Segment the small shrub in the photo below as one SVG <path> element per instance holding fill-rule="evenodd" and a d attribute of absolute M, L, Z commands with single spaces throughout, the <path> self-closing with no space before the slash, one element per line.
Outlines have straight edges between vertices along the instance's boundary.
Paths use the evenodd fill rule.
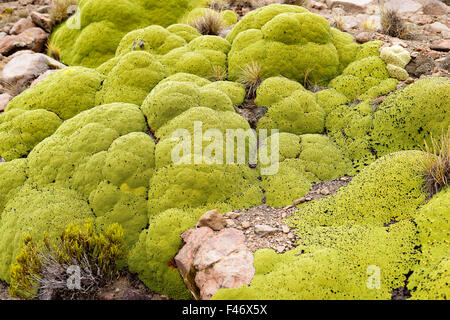
<path fill-rule="evenodd" d="M 218 12 L 207 10 L 203 15 L 193 20 L 190 24 L 193 27 L 200 33 L 203 35 L 219 35 L 219 34 L 223 28 L 223 20 L 221 16 Z"/>
<path fill-rule="evenodd" d="M 424 150 L 426 155 L 421 162 L 423 173 L 425 180 L 425 187 L 431 196 L 437 193 L 449 184 L 450 176 L 450 126 L 447 133 L 443 133 L 440 139 L 436 139 L 431 136 L 431 142 L 430 146 L 425 140 L 425 145 Z"/>
<path fill-rule="evenodd" d="M 11 281 L 9 291 L 11 296 L 24 299 L 84 299 L 91 298 L 96 290 L 104 286 L 117 272 L 117 261 L 125 257 L 124 240 L 122 228 L 117 224 L 111 224 L 105 233 L 96 233 L 93 221 L 89 219 L 83 227 L 71 223 L 61 235 L 56 244 L 52 244 L 48 238 L 44 237 L 42 250 L 28 234 L 24 239 L 24 245 L 17 257 L 17 262 L 10 267 Z M 70 275 L 67 270 L 72 266 L 79 267 L 80 273 L 80 290 L 71 290 L 67 286 Z"/>
<path fill-rule="evenodd" d="M 261 75 L 262 71 L 262 68 L 259 62 L 251 61 L 241 68 L 242 73 L 238 80 L 242 84 L 246 87 L 247 95 L 247 99 L 254 99 L 256 96 L 256 92 L 263 80 Z"/>
<path fill-rule="evenodd" d="M 381 21 L 382 32 L 388 35 L 393 37 L 397 37 L 403 39 L 407 39 L 411 38 L 411 34 L 408 28 L 402 19 L 395 10 L 389 9 L 383 7 L 380 9 L 381 15 Z"/>

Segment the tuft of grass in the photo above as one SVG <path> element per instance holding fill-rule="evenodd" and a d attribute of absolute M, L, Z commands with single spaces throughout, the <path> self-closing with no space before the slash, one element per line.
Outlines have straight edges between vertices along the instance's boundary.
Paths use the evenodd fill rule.
<path fill-rule="evenodd" d="M 262 67 L 257 61 L 252 61 L 248 63 L 243 67 L 241 67 L 241 74 L 238 81 L 246 87 L 247 94 L 246 98 L 251 100 L 256 97 L 256 92 L 263 80 L 262 77 Z"/>
<path fill-rule="evenodd" d="M 58 24 L 67 19 L 71 14 L 71 12 L 69 12 L 69 7 L 78 5 L 78 0 L 52 0 L 51 3 L 51 8 L 49 11 L 49 13 L 51 17 L 55 24 Z"/>
<path fill-rule="evenodd" d="M 412 35 L 407 26 L 403 20 L 398 14 L 395 10 L 384 8 L 386 7 L 380 7 L 382 32 L 387 35 L 398 38 L 403 39 L 411 39 Z"/>
<path fill-rule="evenodd" d="M 193 20 L 190 24 L 193 27 L 200 33 L 203 35 L 219 35 L 223 28 L 223 20 L 221 16 L 218 12 L 212 11 L 206 11 L 203 15 Z"/>
<path fill-rule="evenodd" d="M 420 164 L 425 181 L 424 185 L 430 196 L 432 196 L 437 193 L 449 184 L 450 176 L 450 127 L 449 125 L 447 132 L 442 134 L 437 140 L 431 136 L 431 142 L 430 146 L 425 140 L 425 146 L 422 148 L 426 155 L 423 159 Z"/>
<path fill-rule="evenodd" d="M 48 41 L 46 45 L 47 51 L 47 55 L 54 59 L 58 61 L 60 61 L 60 49 L 56 45 L 52 44 L 49 42 Z"/>
<path fill-rule="evenodd" d="M 212 67 L 212 72 L 209 78 L 213 81 L 223 81 L 227 79 L 227 70 L 223 66 L 219 66 L 217 65 Z"/>

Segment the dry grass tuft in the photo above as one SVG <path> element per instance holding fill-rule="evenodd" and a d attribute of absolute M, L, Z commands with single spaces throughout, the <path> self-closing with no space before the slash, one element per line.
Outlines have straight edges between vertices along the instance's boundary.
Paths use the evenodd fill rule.
<path fill-rule="evenodd" d="M 256 96 L 256 92 L 259 86 L 263 82 L 262 75 L 262 67 L 258 62 L 252 61 L 248 63 L 242 68 L 241 67 L 242 72 L 240 78 L 239 76 L 238 82 L 242 83 L 246 87 L 247 95 L 246 99 L 254 99 Z"/>
<path fill-rule="evenodd" d="M 425 179 L 425 187 L 431 196 L 437 193 L 448 185 L 450 178 L 450 125 L 446 133 L 443 132 L 440 138 L 436 139 L 431 136 L 431 146 L 426 141 L 423 150 L 426 154 L 420 165 Z"/>
<path fill-rule="evenodd" d="M 54 59 L 58 61 L 60 61 L 60 48 L 55 45 L 48 42 L 47 42 L 46 46 L 47 50 L 47 55 Z"/>
<path fill-rule="evenodd" d="M 69 12 L 69 7 L 78 5 L 78 0 L 52 0 L 51 4 L 51 8 L 49 12 L 50 15 L 52 19 L 56 24 L 60 23 L 69 17 L 73 12 Z"/>
<path fill-rule="evenodd" d="M 227 70 L 223 66 L 219 66 L 215 65 L 217 66 L 213 66 L 211 75 L 209 76 L 210 80 L 215 81 L 225 81 L 227 78 Z"/>
<path fill-rule="evenodd" d="M 380 7 L 382 32 L 387 35 L 398 38 L 403 39 L 411 39 L 412 35 L 409 29 L 402 19 L 395 10 L 388 9 L 384 7 Z"/>
<path fill-rule="evenodd" d="M 193 27 L 200 33 L 203 35 L 219 35 L 223 28 L 223 20 L 220 14 L 217 12 L 206 11 L 203 15 L 193 20 L 190 24 Z"/>

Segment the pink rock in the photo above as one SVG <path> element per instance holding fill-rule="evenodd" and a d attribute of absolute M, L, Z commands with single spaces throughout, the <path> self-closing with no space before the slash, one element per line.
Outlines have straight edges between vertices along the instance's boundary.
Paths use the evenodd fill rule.
<path fill-rule="evenodd" d="M 47 39 L 48 35 L 45 31 L 40 28 L 34 27 L 24 31 L 18 35 L 9 35 L 3 38 L 3 39 L 0 43 L 0 54 L 5 55 L 10 55 L 15 52 L 25 49 L 29 49 L 35 52 L 41 52 Z"/>
<path fill-rule="evenodd" d="M 195 280 L 196 284 L 200 291 L 201 299 L 204 300 L 209 300 L 220 288 L 236 288 L 242 285 L 249 285 L 254 277 L 255 271 L 253 264 L 254 259 L 252 254 L 247 248 L 239 251 L 231 253 L 218 262 L 213 267 L 200 271 L 196 275 Z"/>
<path fill-rule="evenodd" d="M 227 223 L 225 217 L 217 210 L 212 210 L 207 212 L 200 218 L 200 219 L 197 225 L 198 226 L 207 226 L 216 231 L 220 231 L 221 230 L 227 226 Z"/>
<path fill-rule="evenodd" d="M 198 271 L 206 269 L 226 256 L 235 251 L 243 250 L 247 249 L 245 245 L 245 236 L 242 231 L 232 228 L 222 229 L 217 235 L 210 238 L 200 247 L 195 256 L 193 263 L 194 266 Z"/>
<path fill-rule="evenodd" d="M 450 39 L 443 39 L 441 40 L 437 40 L 432 43 L 430 47 L 432 50 L 441 51 L 447 52 L 450 51 Z"/>
<path fill-rule="evenodd" d="M 10 34 L 15 35 L 17 35 L 28 29 L 35 27 L 37 26 L 28 18 L 23 18 L 19 20 L 13 25 L 13 26 L 10 31 Z"/>
<path fill-rule="evenodd" d="M 214 235 L 213 230 L 208 227 L 203 227 L 195 229 L 191 229 L 182 234 L 182 239 L 184 240 L 185 244 L 175 257 L 174 259 L 178 269 L 183 277 L 184 279 L 187 274 L 191 269 L 193 263 L 194 257 L 198 249 L 206 240 Z"/>
<path fill-rule="evenodd" d="M 6 93 L 2 93 L 4 94 L 0 94 L 0 112 L 3 112 L 8 104 L 12 99 L 13 97 L 10 95 Z"/>

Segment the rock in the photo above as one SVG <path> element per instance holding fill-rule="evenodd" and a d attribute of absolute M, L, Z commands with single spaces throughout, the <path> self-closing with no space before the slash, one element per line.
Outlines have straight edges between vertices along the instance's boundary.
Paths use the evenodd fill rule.
<path fill-rule="evenodd" d="M 10 32 L 11 35 L 17 35 L 28 29 L 35 27 L 37 26 L 32 22 L 33 21 L 29 18 L 22 18 L 15 23 L 11 29 Z"/>
<path fill-rule="evenodd" d="M 261 235 L 265 236 L 266 235 L 272 234 L 278 232 L 279 230 L 270 226 L 266 225 L 255 225 L 255 233 Z"/>
<path fill-rule="evenodd" d="M 307 197 L 303 197 L 294 201 L 294 206 L 296 206 L 307 201 L 306 198 Z"/>
<path fill-rule="evenodd" d="M 134 301 L 147 300 L 151 300 L 150 298 L 144 295 L 138 293 L 132 290 L 128 289 L 124 291 L 122 295 L 122 300 L 130 300 Z"/>
<path fill-rule="evenodd" d="M 419 12 L 422 8 L 422 4 L 412 0 L 390 0 L 386 2 L 385 1 L 384 6 L 385 8 L 393 10 L 400 14 L 409 14 Z"/>
<path fill-rule="evenodd" d="M 51 74 L 58 71 L 59 70 L 48 70 L 42 74 L 32 82 L 31 83 L 29 87 L 30 88 L 34 87 L 35 86 L 46 78 Z"/>
<path fill-rule="evenodd" d="M 346 12 L 352 14 L 361 13 L 365 12 L 368 6 L 374 3 L 374 0 L 327 0 L 326 2 L 328 6 L 329 9 L 333 9 L 335 7 L 340 7 Z"/>
<path fill-rule="evenodd" d="M 225 217 L 217 210 L 213 210 L 206 212 L 200 219 L 197 225 L 199 227 L 203 226 L 207 226 L 216 231 L 220 231 L 221 230 L 227 226 L 227 223 Z"/>
<path fill-rule="evenodd" d="M 49 12 L 51 8 L 52 7 L 48 5 L 44 5 L 44 6 L 39 7 L 36 11 L 40 13 L 49 13 Z"/>
<path fill-rule="evenodd" d="M 315 1 L 311 1 L 310 3 L 310 7 L 318 10 L 323 10 L 327 8 L 327 5 L 324 3 Z"/>
<path fill-rule="evenodd" d="M 444 70 L 446 70 L 450 72 L 450 55 L 447 55 L 447 56 L 441 59 L 437 60 L 438 63 L 440 68 Z"/>
<path fill-rule="evenodd" d="M 444 15 L 449 13 L 450 11 L 448 6 L 442 2 L 438 0 L 428 0 L 428 1 L 423 7 L 423 13 L 429 15 Z"/>
<path fill-rule="evenodd" d="M 228 228 L 232 228 L 236 226 L 236 224 L 234 220 L 232 219 L 228 219 L 226 220 L 227 226 Z"/>
<path fill-rule="evenodd" d="M 30 85 L 32 81 L 51 68 L 64 68 L 65 66 L 57 61 L 41 53 L 26 53 L 15 56 L 7 63 L 4 68 L 1 75 L 3 80 L 16 87 L 18 92 L 25 90 Z"/>
<path fill-rule="evenodd" d="M 0 112 L 3 112 L 5 109 L 7 105 L 12 99 L 13 97 L 7 93 L 2 93 L 4 94 L 0 94 Z"/>
<path fill-rule="evenodd" d="M 365 43 L 370 41 L 372 37 L 372 33 L 370 32 L 362 32 L 358 34 L 357 34 L 355 38 L 357 42 L 361 43 Z"/>
<path fill-rule="evenodd" d="M 191 270 L 195 255 L 197 252 L 199 247 L 208 239 L 214 235 L 213 230 L 208 227 L 203 227 L 195 229 L 191 229 L 183 233 L 181 236 L 185 244 L 175 257 L 174 260 L 178 269 L 183 277 L 184 278 L 186 277 L 188 272 Z"/>
<path fill-rule="evenodd" d="M 228 212 L 225 216 L 231 219 L 235 219 L 239 217 L 241 214 L 242 213 L 234 212 Z"/>
<path fill-rule="evenodd" d="M 9 35 L 5 37 L 0 43 L 0 54 L 7 56 L 12 54 L 20 50 L 29 49 L 36 52 L 41 52 L 47 39 L 48 34 L 40 28 L 34 27 L 24 31 L 18 35 Z"/>
<path fill-rule="evenodd" d="M 405 80 L 406 85 L 407 84 L 411 84 L 415 82 L 414 78 L 410 77 L 409 78 Z"/>
<path fill-rule="evenodd" d="M 7 35 L 7 33 L 5 32 L 0 32 L 0 43 Z"/>
<path fill-rule="evenodd" d="M 232 252 L 210 268 L 198 272 L 195 277 L 195 282 L 200 291 L 200 297 L 204 300 L 209 300 L 220 288 L 236 288 L 243 285 L 249 285 L 254 277 L 255 271 L 253 264 L 254 258 L 252 253 L 247 248 L 236 252 Z"/>
<path fill-rule="evenodd" d="M 330 194 L 330 190 L 326 187 L 325 187 L 319 192 L 323 195 L 328 195 Z"/>
<path fill-rule="evenodd" d="M 427 55 L 423 54 L 419 54 L 417 57 L 413 58 L 411 62 L 405 68 L 408 73 L 413 76 L 417 78 L 418 78 L 422 75 L 431 75 L 433 70 L 435 66 L 434 60 L 430 57 Z"/>
<path fill-rule="evenodd" d="M 193 266 L 199 271 L 207 268 L 233 252 L 241 250 L 247 250 L 245 243 L 245 237 L 242 231 L 232 228 L 228 228 L 222 230 L 216 235 L 206 240 L 198 250 L 193 262 Z"/>
<path fill-rule="evenodd" d="M 450 51 L 450 39 L 444 39 L 440 40 L 437 40 L 432 43 L 430 47 L 430 49 L 438 51 L 442 51 L 446 52 Z"/>
<path fill-rule="evenodd" d="M 52 31 L 53 23 L 53 22 L 49 14 L 41 13 L 35 11 L 30 14 L 31 19 L 33 23 L 45 30 L 45 31 L 50 33 Z"/>
<path fill-rule="evenodd" d="M 241 225 L 243 229 L 247 229 L 250 228 L 251 224 L 251 223 L 247 221 L 243 221 Z"/>
<path fill-rule="evenodd" d="M 430 31 L 437 33 L 449 32 L 450 30 L 445 24 L 439 22 L 435 22 L 427 26 Z"/>
<path fill-rule="evenodd" d="M 276 249 L 277 253 L 281 253 L 285 250 L 285 246 L 283 245 L 279 245 L 281 246 L 277 246 Z"/>
<path fill-rule="evenodd" d="M 290 228 L 286 225 L 283 225 L 282 228 L 283 233 L 287 234 L 288 233 L 290 232 Z"/>

